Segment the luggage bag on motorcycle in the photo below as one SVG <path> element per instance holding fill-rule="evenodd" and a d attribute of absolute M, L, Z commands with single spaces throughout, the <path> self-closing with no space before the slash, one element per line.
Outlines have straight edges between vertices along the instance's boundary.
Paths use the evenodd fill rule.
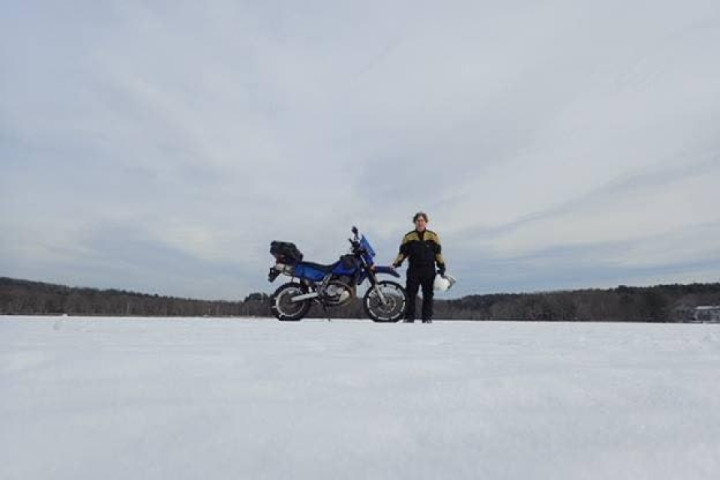
<path fill-rule="evenodd" d="M 295 264 L 303 260 L 303 255 L 293 242 L 273 241 L 271 243 L 270 252 L 278 262 L 282 263 Z"/>

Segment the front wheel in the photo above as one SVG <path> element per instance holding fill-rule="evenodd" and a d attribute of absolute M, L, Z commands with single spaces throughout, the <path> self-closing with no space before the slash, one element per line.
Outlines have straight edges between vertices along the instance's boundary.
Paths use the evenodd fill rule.
<path fill-rule="evenodd" d="M 307 288 L 299 283 L 291 282 L 280 286 L 270 297 L 271 307 L 272 314 L 279 320 L 284 321 L 297 321 L 303 318 L 307 314 L 311 307 L 311 300 L 308 299 L 295 302 L 292 301 L 293 297 L 307 293 Z"/>
<path fill-rule="evenodd" d="M 399 321 L 405 315 L 407 304 L 407 296 L 404 288 L 398 283 L 391 281 L 380 281 L 369 289 L 364 296 L 363 301 L 363 306 L 366 313 L 372 320 L 376 322 L 393 323 Z M 382 299 L 379 293 L 382 292 Z"/>

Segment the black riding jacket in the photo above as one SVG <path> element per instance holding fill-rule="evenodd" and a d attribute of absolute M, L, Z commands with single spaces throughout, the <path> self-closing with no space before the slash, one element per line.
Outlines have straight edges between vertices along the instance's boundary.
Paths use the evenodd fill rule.
<path fill-rule="evenodd" d="M 422 233 L 415 230 L 407 233 L 404 237 L 399 249 L 399 253 L 393 264 L 399 266 L 407 257 L 409 261 L 409 268 L 414 270 L 419 269 L 434 269 L 437 262 L 438 267 L 444 269 L 445 263 L 441 251 L 442 249 L 439 237 L 435 232 L 426 229 Z"/>

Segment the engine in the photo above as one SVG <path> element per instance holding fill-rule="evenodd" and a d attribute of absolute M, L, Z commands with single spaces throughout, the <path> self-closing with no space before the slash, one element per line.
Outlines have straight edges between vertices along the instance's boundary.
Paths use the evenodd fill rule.
<path fill-rule="evenodd" d="M 351 286 L 352 278 L 347 276 L 342 276 L 329 279 L 321 288 L 321 295 L 326 303 L 330 306 L 340 306 L 345 304 L 355 297 L 355 288 Z"/>

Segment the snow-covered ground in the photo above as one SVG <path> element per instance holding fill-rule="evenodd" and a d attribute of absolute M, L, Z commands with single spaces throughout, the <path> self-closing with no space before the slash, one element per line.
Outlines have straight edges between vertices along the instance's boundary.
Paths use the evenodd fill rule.
<path fill-rule="evenodd" d="M 0 317 L 0 477 L 5 479 L 481 479 L 720 479 L 720 325 L 691 325 L 452 322 L 382 325 L 364 321 L 307 321 L 286 324 L 268 319 L 206 319 L 34 318 Z"/>

